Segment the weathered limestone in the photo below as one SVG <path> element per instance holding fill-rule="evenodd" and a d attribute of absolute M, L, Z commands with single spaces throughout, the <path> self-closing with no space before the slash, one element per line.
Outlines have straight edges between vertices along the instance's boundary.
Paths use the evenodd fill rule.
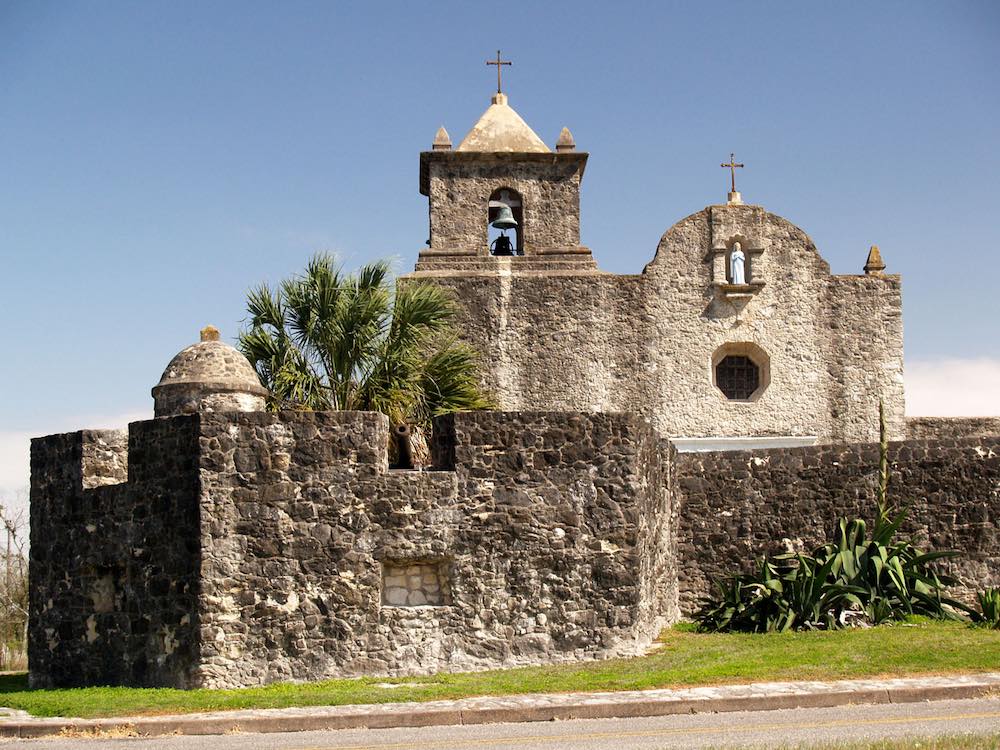
<path fill-rule="evenodd" d="M 382 565 L 383 576 L 382 587 L 382 606 L 414 607 L 419 606 L 445 606 L 451 604 L 449 566 L 448 562 L 405 562 L 393 563 L 385 560 Z"/>
<path fill-rule="evenodd" d="M 156 417 L 216 411 L 259 411 L 264 409 L 267 393 L 246 357 L 234 348 L 219 340 L 219 331 L 211 325 L 201 331 L 201 341 L 184 349 L 171 360 L 157 385 L 152 390 L 154 401 L 154 413 Z"/>
<path fill-rule="evenodd" d="M 503 190 L 516 197 L 523 208 L 519 229 L 523 234 L 523 255 L 518 257 L 518 268 L 558 269 L 563 272 L 597 269 L 588 248 L 580 246 L 579 190 L 588 155 L 577 151 L 571 133 L 564 127 L 553 153 L 508 104 L 505 94 L 496 94 L 489 109 L 453 152 L 439 131 L 431 150 L 420 154 L 420 192 L 430 198 L 429 246 L 420 252 L 417 269 L 433 275 L 440 269 L 449 274 L 461 268 L 472 276 L 481 271 L 491 274 L 511 267 L 503 258 L 490 256 L 488 234 L 490 197 Z"/>
<path fill-rule="evenodd" d="M 863 271 L 868 275 L 881 275 L 884 271 L 886 266 L 883 260 L 878 245 L 872 245 L 865 265 Z"/>
<path fill-rule="evenodd" d="M 198 518 L 197 417 L 178 417 L 130 424 L 127 455 L 120 448 L 120 432 L 81 431 L 31 441 L 31 538 L 29 574 L 29 671 L 32 686 L 121 684 L 185 685 L 196 654 L 198 631 L 196 601 L 200 572 Z M 120 483 L 110 483 L 109 465 L 117 465 L 119 459 L 127 461 L 127 472 L 117 470 Z M 110 463 L 102 457 L 112 444 L 119 456 Z"/>
<path fill-rule="evenodd" d="M 958 439 L 991 436 L 1000 436 L 1000 416 L 994 417 L 906 417 L 906 428 L 907 438 L 913 440 L 935 440 Z"/>
<path fill-rule="evenodd" d="M 576 152 L 572 136 L 564 127 L 553 154 L 500 96 L 455 152 L 437 150 L 421 153 L 420 189 L 430 203 L 430 246 L 421 252 L 414 272 L 401 281 L 432 281 L 453 290 L 464 308 L 464 336 L 483 354 L 483 382 L 505 409 L 543 408 L 588 411 L 637 411 L 649 417 L 661 435 L 680 438 L 727 437 L 785 437 L 809 439 L 818 443 L 876 440 L 878 399 L 885 402 L 890 433 L 895 440 L 904 438 L 903 335 L 899 276 L 887 275 L 878 249 L 873 247 L 863 276 L 834 276 L 804 231 L 732 192 L 726 205 L 710 206 L 678 222 L 663 235 L 654 258 L 639 276 L 616 276 L 599 271 L 588 249 L 580 245 L 580 185 L 588 154 Z M 501 188 L 517 192 L 524 215 L 524 256 L 492 257 L 488 250 L 487 227 L 489 197 Z M 766 372 L 767 385 L 751 399 L 730 401 L 716 385 L 715 370 L 722 351 L 736 347 L 762 353 L 751 361 Z M 730 275 L 734 250 L 743 273 L 733 284 Z"/>
<path fill-rule="evenodd" d="M 575 141 L 570 131 L 567 127 L 563 127 L 558 137 L 556 144 L 556 152 L 567 152 L 575 150 Z"/>
<path fill-rule="evenodd" d="M 87 431 L 36 439 L 32 444 L 29 666 L 33 686 L 112 684 L 228 687 L 337 676 L 410 674 L 500 667 L 637 653 L 682 610 L 690 613 L 713 579 L 749 565 L 758 554 L 811 546 L 824 539 L 841 515 L 871 515 L 878 464 L 878 445 L 844 445 L 679 455 L 642 420 L 628 415 L 482 412 L 438 419 L 433 439 L 434 471 L 389 471 L 386 417 L 367 413 L 227 413 L 163 418 L 129 425 L 128 480 L 109 485 L 105 454 L 119 434 Z M 907 531 L 920 534 L 934 548 L 959 549 L 964 556 L 942 563 L 964 581 L 959 596 L 1000 582 L 1000 437 L 892 444 L 892 496 L 910 504 Z"/>
<path fill-rule="evenodd" d="M 834 276 L 803 230 L 730 192 L 728 204 L 709 206 L 670 227 L 641 275 L 601 273 L 580 240 L 580 186 L 587 158 L 564 127 L 552 153 L 500 95 L 455 150 L 443 126 L 421 159 L 420 188 L 430 202 L 430 240 L 404 284 L 430 280 L 454 291 L 462 307 L 461 331 L 482 355 L 484 383 L 506 411 L 451 415 L 434 423 L 431 471 L 394 471 L 387 465 L 388 419 L 373 413 L 264 412 L 266 393 L 246 359 L 207 327 L 200 342 L 176 355 L 153 390 L 156 418 L 119 431 L 81 431 L 32 441 L 29 662 L 31 683 L 38 687 L 100 684 L 229 687 L 340 676 L 411 674 L 575 660 L 636 653 L 706 592 L 709 580 L 746 565 L 762 552 L 817 543 L 838 516 L 870 511 L 877 468 L 878 402 L 884 400 L 891 437 L 939 438 L 897 443 L 892 446 L 893 495 L 912 504 L 909 529 L 967 555 L 949 563 L 970 589 L 1000 583 L 1000 449 L 997 420 L 904 420 L 900 283 L 873 246 L 862 276 Z M 516 213 L 519 256 L 494 257 L 487 246 L 490 210 Z M 810 447 L 679 455 L 669 437 L 684 450 L 761 443 Z"/>
<path fill-rule="evenodd" d="M 572 272 L 521 264 L 522 258 L 483 258 L 493 264 L 473 271 L 458 263 L 438 261 L 430 272 L 422 259 L 407 280 L 432 281 L 452 289 L 462 304 L 464 336 L 483 354 L 484 382 L 505 409 L 540 408 L 594 411 L 636 411 L 649 417 L 661 435 L 675 437 L 810 436 L 820 443 L 876 440 L 878 399 L 885 401 L 892 438 L 905 437 L 900 277 L 895 275 L 833 276 L 805 232 L 758 206 L 711 206 L 678 223 L 663 236 L 655 257 L 640 275 L 622 276 L 583 270 Z M 751 402 L 729 401 L 713 383 L 713 366 L 725 347 L 752 347 L 764 352 L 769 385 Z M 738 240 L 749 258 L 747 284 L 736 289 L 726 281 L 726 252 Z"/>
<path fill-rule="evenodd" d="M 164 418 L 130 424 L 127 483 L 87 488 L 82 479 L 92 471 L 85 447 L 106 437 L 87 432 L 36 439 L 32 446 L 32 508 L 30 668 L 34 686 L 112 684 L 226 687 L 338 676 L 466 670 L 637 653 L 677 614 L 671 503 L 671 460 L 648 425 L 634 416 L 486 412 L 442 418 L 436 423 L 434 472 L 390 471 L 387 459 L 388 420 L 373 413 L 250 413 L 228 412 Z"/>
<path fill-rule="evenodd" d="M 666 437 L 806 437 L 821 443 L 876 440 L 878 399 L 884 400 L 892 438 L 905 437 L 900 276 L 886 274 L 878 249 L 873 247 L 863 276 L 835 276 L 804 231 L 758 205 L 745 205 L 734 187 L 726 204 L 710 206 L 681 220 L 664 234 L 653 258 L 640 275 L 612 275 L 599 271 L 588 249 L 580 244 L 580 189 L 587 153 L 578 153 L 569 130 L 564 128 L 552 154 L 500 95 L 456 152 L 433 151 L 421 153 L 420 190 L 429 199 L 430 247 L 421 251 L 414 271 L 401 282 L 430 281 L 453 290 L 464 310 L 463 334 L 482 354 L 483 382 L 506 410 L 533 408 L 641 413 Z M 524 215 L 524 256 L 491 257 L 487 240 L 488 200 L 499 188 L 517 191 Z M 715 368 L 725 347 L 754 348 L 763 354 L 753 362 L 768 371 L 768 385 L 751 399 L 729 400 L 715 382 Z M 741 279 L 730 279 L 733 251 L 744 253 Z"/>
<path fill-rule="evenodd" d="M 462 152 L 477 152 L 550 153 L 550 150 L 509 104 L 507 96 L 499 92 L 492 97 L 490 106 L 484 113 L 455 150 Z"/>
<path fill-rule="evenodd" d="M 452 143 L 449 135 L 446 129 L 442 126 L 440 127 L 435 136 L 432 146 L 432 150 L 450 150 L 452 147 Z"/>

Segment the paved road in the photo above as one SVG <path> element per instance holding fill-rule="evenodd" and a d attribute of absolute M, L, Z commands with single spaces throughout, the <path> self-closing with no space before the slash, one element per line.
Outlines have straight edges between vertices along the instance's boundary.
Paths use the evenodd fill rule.
<path fill-rule="evenodd" d="M 583 720 L 513 724 L 273 734 L 233 734 L 221 736 L 107 739 L 64 739 L 16 741 L 29 750 L 113 748 L 120 750 L 248 750 L 465 750 L 659 750 L 666 748 L 768 747 L 880 739 L 894 737 L 968 733 L 1000 736 L 1000 698 L 922 703 L 849 706 L 834 708 L 687 715 L 633 719 Z"/>

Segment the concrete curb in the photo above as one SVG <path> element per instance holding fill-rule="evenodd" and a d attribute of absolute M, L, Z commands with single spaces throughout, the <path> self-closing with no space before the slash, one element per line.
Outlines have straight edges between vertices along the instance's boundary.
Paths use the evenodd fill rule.
<path fill-rule="evenodd" d="M 97 719 L 0 719 L 0 738 L 36 738 L 62 734 L 102 736 L 123 733 L 151 736 L 175 734 L 212 735 L 234 732 L 261 733 L 370 728 L 368 729 L 585 719 L 630 718 L 696 713 L 831 707 L 852 704 L 878 704 L 978 698 L 988 694 L 1000 694 L 1000 673 L 949 678 L 899 679 L 878 683 L 874 681 L 845 681 L 838 683 L 779 683 L 680 690 L 659 690 L 618 693 L 511 696 L 491 700 L 521 701 L 523 705 L 489 706 L 489 698 L 413 703 L 236 711 L 201 714 Z M 700 697 L 684 697 L 702 691 L 717 693 Z M 756 690 L 758 694 L 738 694 Z"/>

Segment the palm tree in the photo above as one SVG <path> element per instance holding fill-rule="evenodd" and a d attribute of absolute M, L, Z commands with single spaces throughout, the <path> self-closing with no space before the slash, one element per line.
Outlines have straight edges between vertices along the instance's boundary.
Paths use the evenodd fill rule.
<path fill-rule="evenodd" d="M 490 407 L 490 403 L 478 386 L 476 353 L 457 339 L 453 329 L 457 307 L 446 291 L 435 285 L 411 282 L 392 290 L 388 263 L 380 261 L 365 266 L 353 274 L 344 274 L 331 256 L 320 253 L 309 262 L 304 274 L 284 280 L 273 290 L 265 283 L 248 293 L 248 326 L 240 333 L 239 348 L 251 362 L 264 385 L 271 391 L 270 409 L 365 410 L 385 412 L 392 425 L 411 424 L 427 428 L 435 415 Z"/>

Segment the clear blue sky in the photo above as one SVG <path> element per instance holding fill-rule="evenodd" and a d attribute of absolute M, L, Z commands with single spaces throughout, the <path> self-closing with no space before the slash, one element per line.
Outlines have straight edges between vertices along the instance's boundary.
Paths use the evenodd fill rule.
<path fill-rule="evenodd" d="M 483 63 L 500 47 L 514 63 L 504 77 L 511 104 L 550 145 L 565 124 L 591 157 L 583 185 L 583 238 L 606 270 L 637 273 L 651 257 L 660 236 L 675 221 L 726 196 L 728 172 L 718 166 L 732 151 L 747 165 L 738 178 L 744 197 L 804 227 L 837 273 L 859 273 L 870 243 L 880 244 L 891 271 L 903 273 L 907 361 L 997 356 L 1000 171 L 1000 2 L 756 3 L 607 3 L 61 2 L 2 0 L 0 4 L 0 249 L 5 325 L 4 367 L 0 371 L 0 430 L 43 432 L 60 419 L 152 410 L 149 392 L 167 361 L 211 321 L 231 340 L 239 328 L 247 287 L 296 272 L 316 250 L 338 251 L 349 266 L 392 254 L 409 271 L 427 235 L 426 199 L 418 194 L 418 157 L 443 123 L 457 142 L 489 103 L 496 74 Z"/>

